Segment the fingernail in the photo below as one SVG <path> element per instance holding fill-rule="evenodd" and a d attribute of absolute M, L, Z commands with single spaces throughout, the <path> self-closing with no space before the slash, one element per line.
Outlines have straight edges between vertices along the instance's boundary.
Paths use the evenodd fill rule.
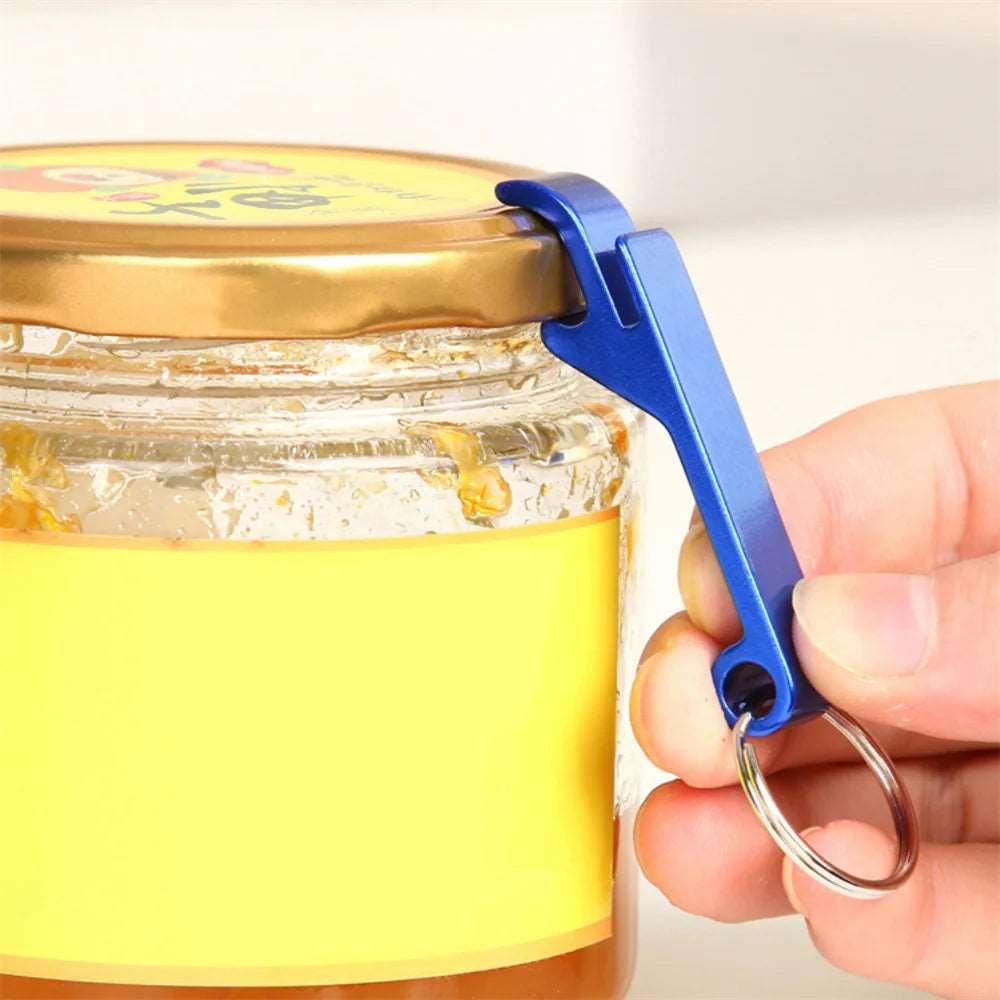
<path fill-rule="evenodd" d="M 793 605 L 798 625 L 806 640 L 827 659 L 857 675 L 876 678 L 908 675 L 917 671 L 924 661 L 935 621 L 933 583 L 930 577 L 918 574 L 831 574 L 800 581 L 793 592 Z"/>
<path fill-rule="evenodd" d="M 805 909 L 795 889 L 794 880 L 795 866 L 787 856 L 783 859 L 782 872 L 782 883 L 788 899 L 794 910 L 801 915 L 806 916 Z M 812 833 L 822 828 L 818 826 L 813 826 L 801 831 L 800 836 L 804 839 Z"/>

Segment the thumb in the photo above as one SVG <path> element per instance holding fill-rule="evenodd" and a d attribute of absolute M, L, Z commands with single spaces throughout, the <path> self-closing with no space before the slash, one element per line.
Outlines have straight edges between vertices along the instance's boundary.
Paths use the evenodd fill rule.
<path fill-rule="evenodd" d="M 929 576 L 888 573 L 827 575 L 800 581 L 793 594 L 795 644 L 804 670 L 819 691 L 834 704 L 865 719 L 937 737 L 995 742 L 1000 734 L 1000 553 L 943 567 Z"/>

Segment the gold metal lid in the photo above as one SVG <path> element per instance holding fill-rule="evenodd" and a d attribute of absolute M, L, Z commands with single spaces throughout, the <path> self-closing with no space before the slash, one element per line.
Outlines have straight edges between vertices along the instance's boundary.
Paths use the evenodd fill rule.
<path fill-rule="evenodd" d="M 95 334 L 213 339 L 342 337 L 387 330 L 454 325 L 496 327 L 563 314 L 581 305 L 580 292 L 556 237 L 528 213 L 498 205 L 493 192 L 498 181 L 537 172 L 509 165 L 390 151 L 329 147 L 212 143 L 121 143 L 0 148 L 0 320 L 50 325 Z"/>

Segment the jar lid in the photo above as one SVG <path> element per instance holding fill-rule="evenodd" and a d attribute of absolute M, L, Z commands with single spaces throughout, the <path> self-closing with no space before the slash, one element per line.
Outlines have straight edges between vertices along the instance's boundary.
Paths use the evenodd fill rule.
<path fill-rule="evenodd" d="M 206 339 L 342 337 L 381 331 L 454 325 L 496 327 L 561 315 L 581 306 L 580 292 L 557 237 L 528 212 L 498 205 L 493 188 L 502 179 L 536 176 L 536 171 L 510 165 L 391 151 L 316 146 L 170 142 L 0 148 L 0 321 L 44 324 L 95 334 Z"/>

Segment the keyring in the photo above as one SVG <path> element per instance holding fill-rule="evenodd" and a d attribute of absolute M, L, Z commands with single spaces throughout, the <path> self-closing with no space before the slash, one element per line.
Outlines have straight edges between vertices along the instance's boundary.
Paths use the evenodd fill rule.
<path fill-rule="evenodd" d="M 740 716 L 732 731 L 740 782 L 753 810 L 772 838 L 790 860 L 818 881 L 843 895 L 860 899 L 876 899 L 901 885 L 911 874 L 918 856 L 917 824 L 912 802 L 890 759 L 872 736 L 855 719 L 832 707 L 827 707 L 821 717 L 840 732 L 857 751 L 874 774 L 884 793 L 891 812 L 898 843 L 898 854 L 894 870 L 883 879 L 865 879 L 846 872 L 825 858 L 808 845 L 789 823 L 771 794 L 753 747 L 746 739 L 747 730 L 753 719 L 752 713 L 746 712 Z"/>

